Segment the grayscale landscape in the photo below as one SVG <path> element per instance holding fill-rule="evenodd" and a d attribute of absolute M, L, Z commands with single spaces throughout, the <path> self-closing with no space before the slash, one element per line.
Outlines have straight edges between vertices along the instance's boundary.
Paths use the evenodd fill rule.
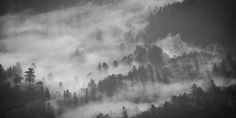
<path fill-rule="evenodd" d="M 236 42 L 234 0 L 108 0 L 0 0 L 0 118 L 7 118 L 235 118 L 236 100 Z"/>

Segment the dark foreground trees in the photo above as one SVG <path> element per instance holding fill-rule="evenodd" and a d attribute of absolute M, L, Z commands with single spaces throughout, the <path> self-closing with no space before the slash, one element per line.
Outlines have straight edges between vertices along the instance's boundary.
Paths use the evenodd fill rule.
<path fill-rule="evenodd" d="M 153 104 L 150 109 L 140 114 L 133 117 L 134 118 L 235 118 L 236 116 L 235 112 L 234 112 L 236 108 L 236 96 L 235 94 L 236 90 L 236 86 L 232 86 L 225 88 L 215 87 L 213 83 L 212 87 L 206 92 L 203 92 L 203 90 L 195 85 L 193 86 L 191 94 L 184 94 L 177 96 L 173 96 L 171 100 L 167 102 L 166 102 L 160 107 L 155 107 Z"/>
<path fill-rule="evenodd" d="M 10 83 L 6 80 L 8 80 L 9 76 L 13 76 L 11 75 L 6 72 L 0 64 L 0 76 L 1 80 L 0 85 L 0 117 L 3 118 L 53 118 L 55 117 L 53 107 L 49 104 L 48 100 L 50 99 L 50 94 L 49 89 L 48 89 L 44 87 L 42 82 L 38 82 L 37 84 L 32 84 L 33 80 L 34 80 L 35 76 L 33 73 L 33 69 L 29 69 L 29 70 L 26 75 L 26 79 L 30 81 L 32 85 L 35 85 L 29 88 L 19 84 L 23 78 L 19 75 L 17 74 L 12 74 L 15 75 L 16 75 L 13 80 L 15 84 L 15 86 L 10 86 Z"/>
<path fill-rule="evenodd" d="M 177 96 L 173 96 L 170 101 L 165 102 L 165 103 L 158 107 L 152 104 L 148 110 L 136 115 L 131 117 L 132 118 L 235 118 L 236 116 L 235 112 L 236 106 L 236 86 L 224 87 L 216 87 L 213 80 L 211 83 L 210 88 L 206 91 L 205 92 L 199 87 L 194 84 L 192 87 L 192 92 L 188 94 L 185 93 L 181 95 Z M 122 107 L 122 113 L 120 114 L 120 118 L 128 118 L 127 111 L 125 107 Z M 110 118 L 113 116 L 105 115 L 104 115 L 101 113 L 97 115 L 97 118 Z"/>

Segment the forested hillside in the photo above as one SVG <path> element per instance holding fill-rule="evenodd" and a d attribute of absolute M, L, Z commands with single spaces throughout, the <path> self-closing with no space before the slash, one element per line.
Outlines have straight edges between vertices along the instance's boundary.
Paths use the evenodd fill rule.
<path fill-rule="evenodd" d="M 0 94 L 1 92 L 0 99 L 0 116 L 3 118 L 30 118 L 33 116 L 36 118 L 53 118 L 55 117 L 53 109 L 54 109 L 49 103 L 50 97 L 50 93 L 49 89 L 45 87 L 41 81 L 35 82 L 34 77 L 35 79 L 34 70 L 31 69 L 33 68 L 29 68 L 29 70 L 25 72 L 25 80 L 22 76 L 22 71 L 19 65 L 17 62 L 16 66 L 13 66 L 5 70 L 0 63 Z M 29 83 L 24 83 L 24 80 Z"/>
<path fill-rule="evenodd" d="M 235 118 L 236 100 L 236 47 L 235 34 L 234 0 L 113 0 L 42 0 L 38 1 L 24 0 L 2 0 L 0 4 L 0 118 L 7 118 Z"/>

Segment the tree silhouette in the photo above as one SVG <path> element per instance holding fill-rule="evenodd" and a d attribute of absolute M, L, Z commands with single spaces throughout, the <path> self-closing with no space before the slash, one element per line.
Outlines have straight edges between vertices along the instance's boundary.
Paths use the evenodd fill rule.
<path fill-rule="evenodd" d="M 118 67 L 119 65 L 119 64 L 116 60 L 114 61 L 113 62 L 113 67 Z"/>
<path fill-rule="evenodd" d="M 147 50 L 143 47 L 139 45 L 137 45 L 135 51 L 134 52 L 135 60 L 140 63 L 142 63 L 146 62 L 147 58 Z"/>
<path fill-rule="evenodd" d="M 62 90 L 63 86 L 62 82 L 60 80 L 59 85 L 60 90 Z"/>
<path fill-rule="evenodd" d="M 88 89 L 86 87 L 85 92 L 85 96 L 84 97 L 85 101 L 83 102 L 87 103 L 89 102 L 89 100 Z"/>
<path fill-rule="evenodd" d="M 41 89 L 45 86 L 39 87 L 33 87 L 30 89 L 22 89 L 16 88 L 19 86 L 13 87 L 10 85 L 12 81 L 7 81 L 11 79 L 12 79 L 15 84 L 16 85 L 20 85 L 19 84 L 23 78 L 20 73 L 20 71 L 15 71 L 20 67 L 15 66 L 11 66 L 8 70 L 8 71 L 4 70 L 0 63 L 0 94 L 1 92 L 0 99 L 0 103 L 1 105 L 0 110 L 0 114 L 1 118 L 31 118 L 32 116 L 38 118 L 55 118 L 54 112 L 54 108 L 52 107 L 47 107 L 46 104 L 50 104 L 51 103 L 46 103 L 46 100 L 50 98 L 50 96 L 49 89 L 45 90 Z M 29 70 L 26 74 L 27 79 L 28 78 L 35 78 L 34 73 L 33 75 L 33 70 Z M 38 83 L 37 81 L 37 85 L 41 84 L 43 83 L 39 81 Z"/>
<path fill-rule="evenodd" d="M 108 64 L 105 62 L 103 62 L 102 66 L 104 70 L 107 70 L 108 68 Z"/>
<path fill-rule="evenodd" d="M 157 66 L 159 66 L 163 64 L 163 59 L 162 54 L 163 52 L 161 48 L 157 46 L 152 46 L 148 51 L 148 56 L 151 63 Z"/>
<path fill-rule="evenodd" d="M 19 85 L 21 82 L 22 79 L 23 81 L 23 77 L 22 77 L 18 75 L 16 75 L 13 80 L 13 81 L 15 85 Z"/>
<path fill-rule="evenodd" d="M 36 80 L 34 80 L 36 76 L 34 74 L 35 72 L 33 68 L 28 68 L 28 71 L 24 72 L 26 73 L 25 76 L 25 82 L 26 80 L 29 84 L 29 87 L 31 87 L 31 83 L 35 81 Z"/>
<path fill-rule="evenodd" d="M 122 116 L 123 114 L 122 118 L 128 118 L 127 110 L 123 105 L 122 110 Z"/>
<path fill-rule="evenodd" d="M 90 93 L 90 96 L 88 96 L 92 99 L 90 100 L 96 100 L 97 88 L 97 86 L 94 80 L 92 78 L 88 84 L 88 88 Z"/>
<path fill-rule="evenodd" d="M 74 106 L 78 105 L 79 101 L 77 96 L 75 91 L 73 94 L 73 104 Z"/>
<path fill-rule="evenodd" d="M 46 88 L 44 94 L 45 100 L 49 100 L 51 96 L 48 88 Z"/>
<path fill-rule="evenodd" d="M 5 70 L 4 69 L 2 65 L 0 63 L 0 83 L 6 80 L 7 79 Z"/>

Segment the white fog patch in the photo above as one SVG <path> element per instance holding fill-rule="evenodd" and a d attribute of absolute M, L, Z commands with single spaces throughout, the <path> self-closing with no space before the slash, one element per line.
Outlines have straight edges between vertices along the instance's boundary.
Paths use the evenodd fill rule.
<path fill-rule="evenodd" d="M 169 35 L 162 39 L 157 42 L 156 45 L 162 48 L 164 53 L 168 54 L 170 57 L 179 56 L 183 54 L 183 53 L 187 53 L 196 51 L 199 52 L 203 50 L 198 47 L 193 46 L 187 43 L 181 39 L 181 35 L 179 34 L 175 34 L 177 35 Z"/>
<path fill-rule="evenodd" d="M 190 90 L 191 86 L 195 83 L 198 83 L 198 81 L 193 81 L 179 82 L 175 83 L 165 84 L 150 82 L 148 82 L 148 81 L 144 83 L 140 82 L 133 85 L 132 85 L 128 82 L 126 82 L 126 83 L 128 87 L 120 90 L 119 93 L 114 96 L 113 99 L 119 101 L 126 100 L 130 101 L 134 101 L 139 98 L 139 102 L 143 103 L 148 102 L 153 103 L 153 102 L 158 104 L 162 103 L 167 100 L 171 98 L 172 96 L 190 92 L 191 88 Z"/>
<path fill-rule="evenodd" d="M 147 110 L 151 107 L 151 103 L 157 106 L 161 105 L 166 101 L 170 100 L 172 96 L 177 95 L 175 96 L 185 93 L 189 93 L 191 90 L 191 88 L 194 83 L 200 86 L 202 86 L 202 80 L 199 81 L 192 81 L 180 82 L 168 84 L 163 84 L 150 82 L 142 83 L 140 82 L 133 85 L 132 86 L 129 82 L 125 82 L 127 85 L 127 87 L 121 90 L 111 98 L 109 97 L 105 97 L 105 95 L 101 102 L 91 102 L 88 104 L 79 107 L 74 110 L 70 110 L 70 111 L 64 113 L 61 117 L 64 118 L 92 118 L 96 117 L 99 113 L 106 114 L 107 114 L 113 117 L 121 117 L 122 115 L 122 107 L 124 106 L 127 110 L 128 116 L 132 116 L 140 113 Z M 149 102 L 139 101 L 138 103 L 134 102 L 136 98 L 149 100 Z"/>
<path fill-rule="evenodd" d="M 4 52 L 0 52 L 0 63 L 4 65 L 6 68 L 18 61 L 22 64 L 23 70 L 26 70 L 33 62 L 37 65 L 36 72 L 37 80 L 44 80 L 41 78 L 45 78 L 47 84 L 50 85 L 57 86 L 58 81 L 62 81 L 64 85 L 71 89 L 79 88 L 87 82 L 91 78 L 87 78 L 87 74 L 91 72 L 94 73 L 93 79 L 98 80 L 111 73 L 126 73 L 129 68 L 125 66 L 120 66 L 119 68 L 110 70 L 106 73 L 100 74 L 96 72 L 97 63 L 102 62 L 107 62 L 109 63 L 126 55 L 132 51 L 132 45 L 128 45 L 125 50 L 121 50 L 119 47 L 121 43 L 125 43 L 124 33 L 131 31 L 136 34 L 145 27 L 148 23 L 146 20 L 148 10 L 150 6 L 156 5 L 160 7 L 173 2 L 173 0 L 158 0 L 160 1 L 152 0 L 147 1 L 139 0 L 126 0 L 114 4 L 100 5 L 96 5 L 89 3 L 82 6 L 76 6 L 64 9 L 55 10 L 47 13 L 36 14 L 31 14 L 28 12 L 16 14 L 9 14 L 0 18 L 1 25 L 3 24 L 1 29 L 4 36 L 2 40 L 0 40 L 0 45 L 4 47 Z M 77 50 L 82 51 L 81 55 L 73 57 L 72 53 Z M 48 80 L 47 76 L 50 72 L 54 75 L 54 79 Z M 76 83 L 74 78 L 77 78 Z M 100 32 L 96 33 L 98 29 Z"/>
<path fill-rule="evenodd" d="M 143 111 L 144 111 L 150 107 L 150 104 L 146 103 L 140 104 L 136 104 L 131 102 L 123 101 L 118 102 L 110 101 L 102 101 L 104 102 L 95 103 L 91 103 L 86 105 L 82 107 L 80 107 L 74 110 L 67 112 L 60 117 L 63 118 L 91 118 L 96 117 L 99 113 L 108 114 L 113 117 L 118 117 L 122 116 L 122 107 L 124 106 L 127 110 L 128 115 L 131 116 L 142 112 Z"/>

